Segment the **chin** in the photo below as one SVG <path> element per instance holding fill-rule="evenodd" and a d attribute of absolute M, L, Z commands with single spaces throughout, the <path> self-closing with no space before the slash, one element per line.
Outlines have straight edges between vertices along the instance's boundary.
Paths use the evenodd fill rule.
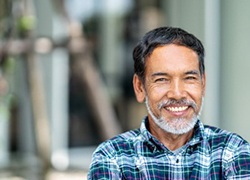
<path fill-rule="evenodd" d="M 173 119 L 169 121 L 164 119 L 165 118 L 160 118 L 152 117 L 152 118 L 157 125 L 166 132 L 178 135 L 185 134 L 189 132 L 193 129 L 196 124 L 198 120 L 197 116 L 195 116 L 190 120 L 188 120 L 184 118 L 179 118 Z"/>

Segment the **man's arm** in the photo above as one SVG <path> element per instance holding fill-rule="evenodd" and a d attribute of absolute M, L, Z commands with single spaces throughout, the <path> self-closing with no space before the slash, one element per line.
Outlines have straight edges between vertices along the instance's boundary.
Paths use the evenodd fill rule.
<path fill-rule="evenodd" d="M 228 165 L 226 169 L 226 175 L 225 173 L 226 179 L 235 180 L 250 179 L 250 145 L 247 143 L 242 145 L 233 153 L 229 154 L 226 155 L 229 157 Z M 230 156 L 231 154 L 231 158 Z"/>
<path fill-rule="evenodd" d="M 117 180 L 121 179 L 121 173 L 115 157 L 106 157 L 103 155 L 99 153 L 95 153 L 93 156 L 92 161 L 88 175 L 88 180 Z"/>

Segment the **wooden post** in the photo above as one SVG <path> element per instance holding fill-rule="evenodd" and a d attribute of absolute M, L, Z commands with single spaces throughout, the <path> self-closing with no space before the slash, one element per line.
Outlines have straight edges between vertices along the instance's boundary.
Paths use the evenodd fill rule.
<path fill-rule="evenodd" d="M 51 136 L 49 123 L 47 115 L 46 104 L 43 82 L 40 69 L 38 63 L 39 63 L 37 59 L 34 55 L 33 52 L 31 52 L 27 54 L 27 63 L 28 77 L 30 90 L 32 107 L 33 111 L 35 134 L 37 151 L 39 156 L 43 162 L 45 167 L 44 168 L 44 169 L 46 173 L 50 166 L 50 138 Z"/>

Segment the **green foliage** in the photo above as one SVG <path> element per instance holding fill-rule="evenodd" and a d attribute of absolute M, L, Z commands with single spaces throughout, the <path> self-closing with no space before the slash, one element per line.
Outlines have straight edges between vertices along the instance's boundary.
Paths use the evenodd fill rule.
<path fill-rule="evenodd" d="M 33 16 L 22 16 L 18 21 L 17 25 L 19 32 L 24 33 L 33 29 L 34 29 L 35 23 L 35 17 Z"/>

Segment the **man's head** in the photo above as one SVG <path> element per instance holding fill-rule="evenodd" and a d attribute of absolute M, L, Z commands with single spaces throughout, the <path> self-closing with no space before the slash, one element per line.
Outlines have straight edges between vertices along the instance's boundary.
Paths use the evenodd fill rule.
<path fill-rule="evenodd" d="M 202 43 L 194 36 L 179 28 L 163 27 L 151 31 L 145 35 L 138 45 L 134 48 L 134 61 L 135 73 L 133 81 L 134 88 L 137 100 L 141 102 L 145 101 L 149 114 L 149 121 L 151 126 L 159 127 L 166 132 L 174 134 L 184 134 L 190 131 L 196 123 L 202 106 L 202 102 L 205 91 L 204 53 L 204 49 Z"/>

